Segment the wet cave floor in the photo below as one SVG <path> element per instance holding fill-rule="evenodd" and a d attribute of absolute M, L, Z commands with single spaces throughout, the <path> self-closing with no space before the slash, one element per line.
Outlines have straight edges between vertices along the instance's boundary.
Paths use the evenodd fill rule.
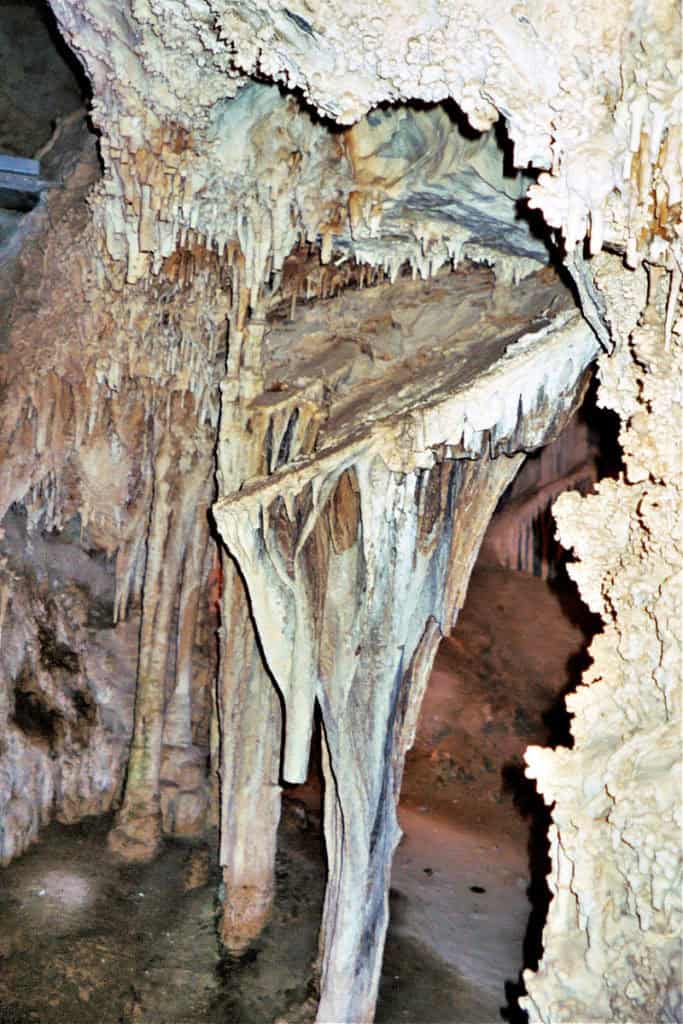
<path fill-rule="evenodd" d="M 377 1024 L 479 1024 L 521 1019 L 510 1003 L 523 961 L 532 964 L 539 951 L 539 928 L 545 912 L 543 812 L 522 772 L 522 753 L 528 744 L 562 742 L 568 728 L 558 698 L 576 683 L 585 655 L 585 621 L 571 592 L 521 574 L 479 566 L 473 577 L 466 605 L 453 636 L 442 644 L 423 706 L 416 743 L 408 757 L 399 818 L 405 834 L 395 857 L 390 898 L 391 916 L 376 1018 Z M 272 920 L 254 948 L 239 963 L 220 959 L 214 933 L 219 871 L 213 860 L 215 836 L 199 844 L 168 842 L 155 862 L 143 867 L 117 864 L 104 843 L 110 819 L 91 819 L 74 826 L 50 825 L 37 845 L 0 874 L 0 1024 L 219 1024 L 294 1024 L 309 1018 L 299 1008 L 311 1004 L 311 978 L 324 886 L 319 787 L 313 778 L 306 786 L 287 789 L 279 844 L 276 904 Z"/>

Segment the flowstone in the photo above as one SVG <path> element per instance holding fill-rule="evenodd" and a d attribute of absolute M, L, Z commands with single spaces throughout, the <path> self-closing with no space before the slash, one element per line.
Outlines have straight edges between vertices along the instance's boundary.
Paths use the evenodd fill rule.
<path fill-rule="evenodd" d="M 388 917 L 387 897 L 392 856 L 400 835 L 396 815 L 405 752 L 412 744 L 421 701 L 439 641 L 454 625 L 482 537 L 499 497 L 529 451 L 562 429 L 581 395 L 584 372 L 596 353 L 596 338 L 576 314 L 564 314 L 535 333 L 490 341 L 491 364 L 473 379 L 449 362 L 442 369 L 430 364 L 401 391 L 401 407 L 378 419 L 371 394 L 355 404 L 353 419 L 312 402 L 310 388 L 266 394 L 252 385 L 262 379 L 263 328 L 248 328 L 240 340 L 248 353 L 250 392 L 238 391 L 228 378 L 222 388 L 234 397 L 218 449 L 221 484 L 235 480 L 235 467 L 257 437 L 281 458 L 260 460 L 271 472 L 254 475 L 213 507 L 217 525 L 240 571 L 224 603 L 226 623 L 236 588 L 246 585 L 264 666 L 250 688 L 240 685 L 241 704 L 231 703 L 229 721 L 249 787 L 253 825 L 247 833 L 238 814 L 245 801 L 232 750 L 225 751 L 223 781 L 228 803 L 224 825 L 232 837 L 223 935 L 239 950 L 242 936 L 234 927 L 237 907 L 247 923 L 260 920 L 273 883 L 274 862 L 248 863 L 247 850 L 273 851 L 277 816 L 272 743 L 282 743 L 282 775 L 288 783 L 305 781 L 316 701 L 322 716 L 326 800 L 324 828 L 329 872 L 320 938 L 320 1021 L 372 1021 Z M 263 695 L 267 668 L 284 706 L 283 737 Z M 227 635 L 225 664 L 233 664 L 235 647 Z M 561 370 L 552 354 L 563 351 Z M 239 665 L 224 678 L 237 677 Z"/>

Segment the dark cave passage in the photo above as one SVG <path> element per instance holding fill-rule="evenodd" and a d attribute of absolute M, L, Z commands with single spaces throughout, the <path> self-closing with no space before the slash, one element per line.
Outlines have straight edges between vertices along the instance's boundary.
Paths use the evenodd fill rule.
<path fill-rule="evenodd" d="M 65 43 L 56 25 L 54 16 L 46 0 L 3 0 L 0 12 L 0 152 L 22 157 L 33 157 L 48 140 L 58 122 L 86 104 L 91 94 L 89 82 L 78 60 Z"/>

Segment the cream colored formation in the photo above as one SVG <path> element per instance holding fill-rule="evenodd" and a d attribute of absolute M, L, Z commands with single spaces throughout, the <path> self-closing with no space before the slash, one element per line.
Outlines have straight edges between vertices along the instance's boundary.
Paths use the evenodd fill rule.
<path fill-rule="evenodd" d="M 372 3 L 132 0 L 120 5 L 52 0 L 59 26 L 90 77 L 103 174 L 87 136 L 75 120 L 47 154 L 67 186 L 34 212 L 1 269 L 0 286 L 14 297 L 2 336 L 13 358 L 3 375 L 1 513 L 18 502 L 32 527 L 61 531 L 76 517 L 89 545 L 113 559 L 113 621 L 139 621 L 135 714 L 126 783 L 110 845 L 126 858 L 152 857 L 163 832 L 192 834 L 217 820 L 225 885 L 221 938 L 238 953 L 259 933 L 272 902 L 282 746 L 284 779 L 304 778 L 315 702 L 323 718 L 329 877 L 320 941 L 318 1022 L 372 1020 L 381 961 L 401 773 L 438 640 L 454 623 L 487 521 L 523 455 L 556 435 L 571 415 L 601 341 L 602 400 L 621 414 L 627 473 L 588 499 L 562 499 L 558 514 L 562 537 L 580 556 L 575 572 L 586 601 L 606 620 L 585 685 L 570 699 L 576 742 L 572 751 L 529 751 L 529 769 L 554 807 L 552 901 L 540 971 L 526 979 L 531 1020 L 676 1020 L 680 815 L 680 309 L 681 251 L 680 27 L 674 3 L 507 3 Z M 517 205 L 526 193 L 549 225 L 579 294 L 585 320 L 572 306 Z M 15 744 L 1 754 L 4 811 L 13 813 L 31 741 L 12 717 L 9 698 L 0 706 Z M 85 656 L 95 641 L 86 624 L 69 630 L 61 610 L 49 621 L 57 639 Z M 18 636 L 10 560 L 4 565 L 0 626 Z M 519 174 L 506 173 L 492 125 L 503 115 Z M 40 815 L 14 829 L 9 857 L 34 839 Z M 109 808 L 121 786 L 116 762 L 97 809 Z M 480 134 L 460 130 L 445 100 L 454 100 Z M 211 506 L 225 546 L 218 560 L 208 524 Z M 95 670 L 95 733 L 105 722 Z M 220 664 L 206 654 L 220 620 Z M 17 685 L 18 665 L 7 665 L 6 692 Z M 39 663 L 39 633 L 26 641 Z M 51 615 L 44 592 L 33 606 Z"/>
<path fill-rule="evenodd" d="M 441 356 L 423 363 L 423 373 L 387 398 L 383 416 L 375 396 L 385 380 L 355 403 L 353 418 L 337 413 L 334 400 L 318 406 L 305 388 L 271 396 L 258 385 L 258 365 L 239 391 L 232 387 L 218 451 L 220 480 L 227 494 L 213 507 L 217 525 L 244 578 L 264 659 L 283 699 L 285 722 L 281 775 L 289 783 L 306 781 L 315 702 L 322 715 L 326 799 L 325 834 L 329 871 L 320 940 L 319 1022 L 371 1020 L 376 1000 L 387 919 L 391 857 L 400 836 L 395 811 L 406 749 L 411 747 L 421 699 L 439 641 L 454 625 L 481 540 L 497 500 L 523 461 L 522 451 L 539 446 L 564 425 L 575 406 L 578 383 L 595 353 L 597 341 L 574 311 L 535 332 L 516 337 L 472 380 L 444 339 Z M 243 865 L 244 882 L 232 860 L 249 849 L 274 847 L 276 794 L 271 750 L 279 750 L 279 735 L 269 741 L 268 728 L 281 728 L 259 688 L 271 686 L 261 672 L 250 684 L 261 720 L 243 731 L 244 742 L 225 756 L 232 771 L 223 772 L 224 796 L 243 811 L 259 783 L 264 795 L 253 806 L 251 835 L 229 860 L 226 882 L 229 929 L 223 936 L 239 949 L 238 910 L 250 923 L 262 913 L 273 887 L 274 862 Z M 236 453 L 254 451 L 254 439 L 272 435 L 272 450 L 288 453 L 237 488 L 225 486 L 233 479 Z M 228 721 L 248 716 L 234 696 L 243 672 L 230 656 L 222 675 L 224 708 L 232 709 Z M 260 326 L 246 330 L 242 343 L 254 354 L 264 332 Z M 228 780 L 249 778 L 249 794 L 228 790 Z M 226 590 L 224 621 L 229 624 L 236 597 Z M 244 905 L 247 888 L 257 906 L 252 915 Z M 477 355 L 488 346 L 480 328 Z"/>
<path fill-rule="evenodd" d="M 681 195 L 680 58 L 680 14 L 675 3 L 618 2 L 605 8 L 591 2 L 549 3 L 543 0 L 510 4 L 493 10 L 483 1 L 452 5 L 435 0 L 414 10 L 402 3 L 337 4 L 332 0 L 288 6 L 281 0 L 249 3 L 216 1 L 211 4 L 221 34 L 234 49 L 237 66 L 247 72 L 259 72 L 303 91 L 312 104 L 341 123 L 352 123 L 380 102 L 419 99 L 430 103 L 453 97 L 476 129 L 488 129 L 503 113 L 513 145 L 515 165 L 545 171 L 529 194 L 548 224 L 561 230 L 569 251 L 588 234 L 594 254 L 610 241 L 626 246 L 630 265 L 647 256 L 664 258 L 676 239 L 671 227 Z"/>
<path fill-rule="evenodd" d="M 642 269 L 623 279 L 614 272 L 614 257 L 600 256 L 594 270 L 618 341 L 614 356 L 600 359 L 600 401 L 619 412 L 625 464 L 624 481 L 603 480 L 588 499 L 566 494 L 555 505 L 560 537 L 580 558 L 571 570 L 589 607 L 603 617 L 605 628 L 590 647 L 593 663 L 584 675 L 584 685 L 566 700 L 573 722 L 574 749 L 551 752 L 532 747 L 527 753 L 528 774 L 537 779 L 547 802 L 556 801 L 550 837 L 552 864 L 549 882 L 553 896 L 544 938 L 546 953 L 537 975 L 526 974 L 527 1006 L 532 1020 L 679 1020 L 681 1015 L 681 932 L 683 916 L 681 878 L 682 792 L 681 761 L 681 623 L 683 616 L 682 484 L 683 318 L 674 323 L 673 341 L 668 350 L 662 337 L 671 287 L 667 275 Z"/>

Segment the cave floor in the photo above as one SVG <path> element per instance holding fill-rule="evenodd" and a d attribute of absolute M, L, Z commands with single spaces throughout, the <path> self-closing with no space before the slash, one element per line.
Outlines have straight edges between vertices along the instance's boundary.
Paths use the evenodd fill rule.
<path fill-rule="evenodd" d="M 585 640 L 570 598 L 537 579 L 496 569 L 478 568 L 473 576 L 467 603 L 453 637 L 442 644 L 426 696 L 415 745 L 407 761 L 400 814 L 404 835 L 394 862 L 390 900 L 392 912 L 376 1018 L 378 1024 L 487 1024 L 511 1018 L 506 988 L 517 983 L 533 903 L 532 928 L 526 939 L 527 962 L 539 951 L 533 923 L 543 912 L 543 847 L 535 841 L 543 818 L 530 788 L 522 778 L 521 755 L 528 743 L 561 741 L 564 722 L 557 710 L 559 695 L 576 682 Z M 104 843 L 110 819 L 91 819 L 72 826 L 54 825 L 45 830 L 41 842 L 0 874 L 0 1024 L 127 1024 L 138 1021 L 154 1024 L 262 1024 L 310 1020 L 311 977 L 324 885 L 319 788 L 313 776 L 307 785 L 286 790 L 277 867 L 278 894 L 273 918 L 256 946 L 239 963 L 219 960 L 214 928 L 218 871 L 209 854 L 216 844 L 166 843 L 158 860 L 144 867 L 116 863 Z"/>

